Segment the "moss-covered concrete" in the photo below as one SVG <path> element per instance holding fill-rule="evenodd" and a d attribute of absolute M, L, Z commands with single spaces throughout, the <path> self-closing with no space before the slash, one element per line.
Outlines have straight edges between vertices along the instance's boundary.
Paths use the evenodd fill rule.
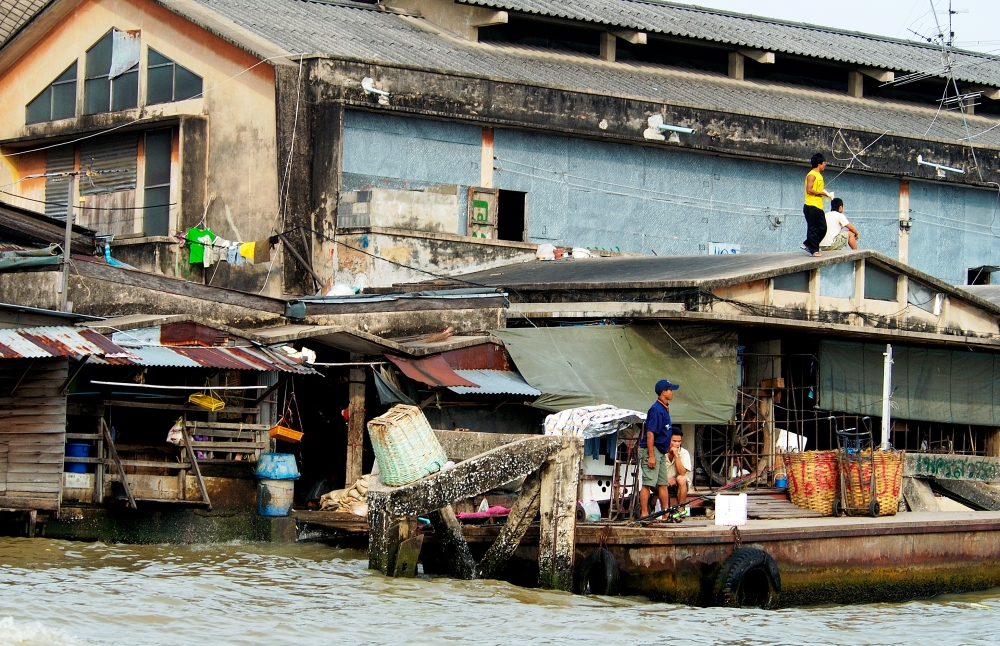
<path fill-rule="evenodd" d="M 58 539 L 129 543 L 207 543 L 232 541 L 295 542 L 297 534 L 295 519 L 290 517 L 272 518 L 259 516 L 255 511 L 208 511 L 196 509 L 175 509 L 153 508 L 133 510 L 122 507 L 109 507 L 82 504 L 75 506 L 63 506 L 57 519 L 50 519 L 43 528 L 44 536 Z"/>

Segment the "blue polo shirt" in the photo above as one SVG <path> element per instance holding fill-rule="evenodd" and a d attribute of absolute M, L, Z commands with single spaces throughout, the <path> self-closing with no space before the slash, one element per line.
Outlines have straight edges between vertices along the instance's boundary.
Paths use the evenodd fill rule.
<path fill-rule="evenodd" d="M 647 414 L 646 424 L 640 439 L 639 444 L 640 448 L 646 448 L 646 433 L 652 431 L 654 435 L 654 447 L 663 453 L 668 453 L 672 434 L 672 428 L 669 410 L 657 399 L 650 408 Z"/>

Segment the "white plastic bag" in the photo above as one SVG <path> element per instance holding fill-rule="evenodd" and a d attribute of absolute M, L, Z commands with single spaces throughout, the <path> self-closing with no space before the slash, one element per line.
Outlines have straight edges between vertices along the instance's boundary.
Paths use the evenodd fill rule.
<path fill-rule="evenodd" d="M 173 425 L 169 431 L 165 442 L 176 445 L 180 445 L 183 441 L 183 419 L 179 418 Z"/>

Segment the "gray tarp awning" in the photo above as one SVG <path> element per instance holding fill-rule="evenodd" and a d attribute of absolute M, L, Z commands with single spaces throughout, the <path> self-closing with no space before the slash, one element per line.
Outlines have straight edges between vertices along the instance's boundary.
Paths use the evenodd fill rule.
<path fill-rule="evenodd" d="M 992 426 L 1000 426 L 1000 407 L 996 404 L 1000 391 L 994 392 L 994 384 L 1000 383 L 1000 353 L 964 349 L 956 350 L 893 345 L 892 388 L 892 417 L 909 420 Z M 825 340 L 820 343 L 819 363 L 820 404 L 824 409 L 874 416 L 881 416 L 883 368 L 885 344 Z"/>
<path fill-rule="evenodd" d="M 556 411 L 583 406 L 610 404 L 621 408 L 646 411 L 656 398 L 652 388 L 657 380 L 667 378 L 681 385 L 670 408 L 674 423 L 726 423 L 733 417 L 736 385 L 736 333 L 727 329 L 707 326 L 672 326 L 664 329 L 659 326 L 574 326 L 570 327 L 494 330 L 493 334 L 503 340 L 518 370 L 528 383 L 544 393 L 535 403 L 540 407 Z"/>

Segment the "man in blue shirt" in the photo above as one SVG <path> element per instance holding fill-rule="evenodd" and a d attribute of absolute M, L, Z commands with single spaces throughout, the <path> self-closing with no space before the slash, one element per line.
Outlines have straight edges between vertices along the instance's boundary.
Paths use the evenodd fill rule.
<path fill-rule="evenodd" d="M 669 403 L 679 386 L 665 379 L 657 382 L 654 387 L 657 399 L 648 411 L 644 432 L 639 441 L 639 460 L 642 472 L 642 486 L 640 492 L 641 517 L 649 516 L 649 501 L 651 490 L 656 487 L 661 509 L 668 509 L 669 495 L 668 489 L 669 479 L 666 456 L 669 451 L 672 434 L 672 428 L 669 410 Z"/>

